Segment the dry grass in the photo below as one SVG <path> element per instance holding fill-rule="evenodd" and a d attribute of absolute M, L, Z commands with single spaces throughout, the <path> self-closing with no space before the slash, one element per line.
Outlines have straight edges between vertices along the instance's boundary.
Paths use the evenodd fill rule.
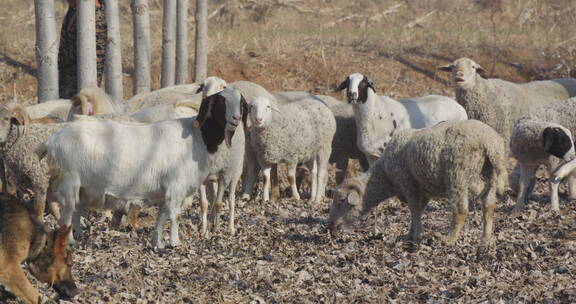
<path fill-rule="evenodd" d="M 451 90 L 444 81 L 445 77 L 436 73 L 435 67 L 458 57 L 467 56 L 473 58 L 490 71 L 490 76 L 520 81 L 558 77 L 576 76 L 576 34 L 571 30 L 576 22 L 576 2 L 569 0 L 468 0 L 464 1 L 430 0 L 417 1 L 363 0 L 352 1 L 336 0 L 261 0 L 219 0 L 211 2 L 210 45 L 210 74 L 218 75 L 230 81 L 245 79 L 256 81 L 273 90 L 307 90 L 329 94 L 336 83 L 348 73 L 359 71 L 371 76 L 384 94 L 395 96 L 420 95 L 428 93 L 451 94 Z M 0 24 L 12 30 L 0 32 L 0 99 L 12 98 L 15 90 L 20 99 L 33 99 L 35 95 L 33 75 L 35 71 L 33 3 L 7 0 L 1 5 Z M 153 49 L 153 86 L 158 88 L 161 45 L 161 0 L 150 0 Z M 124 69 L 126 74 L 125 98 L 130 96 L 130 75 L 132 71 L 132 35 L 130 9 L 127 0 L 121 6 L 123 30 Z M 193 36 L 194 4 L 191 0 L 190 33 Z M 65 11 L 64 5 L 59 1 L 57 7 L 60 20 Z M 190 39 L 191 62 L 193 62 L 193 39 Z"/>

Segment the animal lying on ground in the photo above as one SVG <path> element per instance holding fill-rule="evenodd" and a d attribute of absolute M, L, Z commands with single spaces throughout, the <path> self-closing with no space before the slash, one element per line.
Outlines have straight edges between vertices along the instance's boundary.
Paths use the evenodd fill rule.
<path fill-rule="evenodd" d="M 346 181 L 337 188 L 330 211 L 329 222 L 330 230 L 334 232 L 343 224 L 349 223 L 366 214 L 383 201 L 396 197 L 408 205 L 412 218 L 409 239 L 413 241 L 419 241 L 421 229 L 421 217 L 427 203 L 434 198 L 447 198 L 453 207 L 452 229 L 447 239 L 448 244 L 455 244 L 468 212 L 469 201 L 481 200 L 483 204 L 483 217 L 484 225 L 483 238 L 485 242 L 490 241 L 492 235 L 493 215 L 497 192 L 503 193 L 506 183 L 505 156 L 504 140 L 494 130 L 485 124 L 475 120 L 469 120 L 460 122 L 443 122 L 431 128 L 420 130 L 408 129 L 396 132 L 387 146 L 382 157 L 364 174 Z"/>
<path fill-rule="evenodd" d="M 71 268 L 73 264 L 72 254 L 68 248 L 68 237 L 71 231 L 71 226 L 63 226 L 54 231 L 48 229 L 42 224 L 38 222 L 32 211 L 27 207 L 25 202 L 13 196 L 6 194 L 0 194 L 0 282 L 19 298 L 29 304 L 41 304 L 41 297 L 38 292 L 27 279 L 21 266 L 22 263 L 26 262 L 32 275 L 42 282 L 50 284 L 63 298 L 71 298 L 78 294 L 78 289 L 71 274 Z"/>

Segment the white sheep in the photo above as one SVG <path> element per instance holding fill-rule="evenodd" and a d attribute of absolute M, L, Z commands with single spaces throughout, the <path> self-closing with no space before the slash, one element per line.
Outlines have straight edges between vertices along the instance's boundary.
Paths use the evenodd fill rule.
<path fill-rule="evenodd" d="M 199 115 L 195 118 L 162 121 L 150 124 L 138 125 L 102 120 L 83 120 L 69 124 L 51 137 L 47 142 L 44 151 L 57 178 L 57 195 L 62 205 L 61 224 L 70 224 L 75 210 L 85 208 L 84 204 L 94 201 L 99 206 L 104 206 L 104 200 L 107 195 L 122 200 L 133 200 L 144 199 L 161 204 L 152 240 L 154 247 L 163 248 L 163 225 L 168 218 L 171 222 L 170 233 L 170 245 L 175 246 L 180 244 L 177 219 L 185 198 L 198 188 L 211 172 L 218 172 L 227 166 L 230 152 L 244 149 L 244 138 L 242 122 L 242 107 L 240 94 L 229 89 L 206 98 L 202 103 Z M 78 201 L 80 190 L 90 199 Z"/>
<path fill-rule="evenodd" d="M 483 218 L 484 224 L 483 239 L 487 242 L 492 238 L 493 214 L 497 193 L 502 193 L 505 189 L 506 180 L 504 139 L 491 128 L 482 122 L 472 120 L 457 122 L 444 122 L 428 129 L 419 130 L 409 129 L 396 132 L 387 146 L 382 157 L 363 175 L 347 180 L 339 186 L 334 195 L 329 217 L 329 229 L 335 233 L 341 225 L 351 223 L 367 213 L 384 201 L 396 197 L 408 205 L 412 217 L 409 235 L 409 240 L 418 241 L 422 230 L 421 217 L 427 203 L 433 198 L 447 198 L 453 207 L 452 230 L 447 239 L 449 244 L 455 244 L 468 212 L 469 201 L 481 200 L 483 204 Z"/>
<path fill-rule="evenodd" d="M 70 110 L 72 106 L 72 101 L 69 99 L 56 99 L 54 100 L 50 100 L 36 104 L 25 107 L 31 119 L 40 119 L 46 117 L 56 117 L 62 121 L 66 121 L 68 117 Z"/>
<path fill-rule="evenodd" d="M 82 89 L 75 95 L 71 99 L 72 104 L 67 120 L 68 121 L 72 120 L 74 115 L 80 114 L 87 115 L 96 115 L 110 113 L 125 113 L 127 109 L 125 104 L 120 101 L 116 101 L 112 99 L 101 89 L 97 87 L 86 87 Z"/>
<path fill-rule="evenodd" d="M 465 109 L 454 100 L 445 96 L 429 95 L 421 97 L 407 98 L 396 100 L 389 97 L 376 95 L 374 83 L 364 75 L 359 73 L 350 74 L 338 87 L 338 90 L 346 89 L 347 99 L 353 106 L 357 130 L 357 146 L 365 155 L 370 165 L 381 156 L 385 146 L 395 131 L 410 128 L 418 129 L 430 127 L 442 121 L 459 121 L 468 119 Z"/>
<path fill-rule="evenodd" d="M 331 151 L 331 143 L 336 130 L 336 123 L 333 115 L 326 105 L 313 99 L 306 99 L 277 107 L 269 98 L 260 96 L 249 102 L 250 112 L 250 117 L 252 121 L 252 128 L 250 136 L 250 143 L 253 149 L 264 176 L 264 190 L 263 197 L 265 201 L 269 201 L 270 173 L 272 165 L 284 162 L 288 167 L 288 179 L 290 183 L 293 198 L 300 199 L 296 184 L 295 173 L 298 163 L 306 163 L 311 170 L 312 179 L 311 196 L 311 201 L 317 203 L 322 200 L 327 180 L 327 166 Z"/>
<path fill-rule="evenodd" d="M 543 164 L 547 165 L 550 177 L 559 164 L 560 160 L 569 161 L 575 157 L 574 143 L 572 135 L 576 130 L 576 97 L 568 100 L 558 101 L 545 106 L 535 108 L 526 116 L 518 119 L 514 127 L 510 140 L 510 152 L 517 159 L 520 170 L 520 181 L 517 202 L 514 210 L 519 211 L 523 209 L 532 190 L 535 180 L 535 173 L 539 165 Z M 552 210 L 559 211 L 558 184 L 553 183 L 551 178 L 550 185 Z M 569 181 L 569 191 L 571 198 L 576 197 L 576 180 L 572 175 Z"/>
<path fill-rule="evenodd" d="M 443 71 L 451 72 L 451 79 L 455 92 L 456 99 L 465 109 L 471 119 L 479 120 L 491 126 L 508 141 L 516 120 L 522 116 L 528 114 L 531 109 L 557 101 L 565 100 L 576 95 L 576 79 L 566 78 L 532 82 L 519 84 L 499 79 L 484 79 L 481 75 L 486 72 L 479 64 L 468 58 L 460 58 L 447 65 L 438 68 Z"/>

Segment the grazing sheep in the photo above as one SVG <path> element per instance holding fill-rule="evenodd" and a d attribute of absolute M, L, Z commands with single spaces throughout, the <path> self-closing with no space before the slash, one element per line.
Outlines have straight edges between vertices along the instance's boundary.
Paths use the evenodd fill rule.
<path fill-rule="evenodd" d="M 430 127 L 442 121 L 459 121 L 468 119 L 465 109 L 452 99 L 444 96 L 433 95 L 395 100 L 386 96 L 376 96 L 374 83 L 364 75 L 359 73 L 350 74 L 338 87 L 337 90 L 346 89 L 347 101 L 353 105 L 357 129 L 357 146 L 365 155 L 370 165 L 381 156 L 386 145 L 395 131 L 410 128 L 418 129 Z"/>
<path fill-rule="evenodd" d="M 49 169 L 45 161 L 40 161 L 36 156 L 36 152 L 50 136 L 58 130 L 62 128 L 65 124 L 43 124 L 37 123 L 31 124 L 31 120 L 25 108 L 18 104 L 11 104 L 0 107 L 0 155 L 6 168 L 10 171 L 17 186 L 22 192 L 30 188 L 35 194 L 35 201 L 34 203 L 36 215 L 40 221 L 43 221 L 44 211 L 50 180 Z M 57 210 L 51 209 L 57 218 L 58 216 Z M 1 181 L 6 184 L 5 180 Z"/>
<path fill-rule="evenodd" d="M 46 154 L 51 168 L 58 178 L 56 192 L 62 205 L 61 224 L 71 224 L 74 212 L 89 207 L 85 205 L 92 203 L 99 207 L 104 206 L 106 196 L 115 197 L 120 202 L 124 200 L 147 200 L 161 205 L 152 241 L 155 247 L 164 248 L 163 227 L 166 220 L 170 219 L 170 245 L 175 246 L 180 244 L 177 221 L 184 199 L 199 187 L 211 173 L 224 171 L 229 164 L 230 153 L 244 150 L 244 138 L 242 122 L 243 108 L 241 95 L 234 90 L 228 89 L 204 99 L 197 117 L 161 121 L 150 124 L 138 125 L 102 120 L 82 120 L 68 125 L 52 136 L 47 142 L 41 154 Z M 80 189 L 88 199 L 78 201 Z M 233 201 L 231 199 L 231 221 L 234 217 Z"/>
<path fill-rule="evenodd" d="M 327 180 L 327 166 L 331 151 L 331 143 L 336 131 L 336 124 L 334 116 L 327 106 L 314 99 L 306 99 L 277 107 L 272 100 L 266 97 L 261 96 L 250 101 L 250 117 L 252 121 L 252 128 L 250 136 L 250 143 L 254 151 L 259 164 L 263 171 L 264 179 L 264 200 L 269 201 L 270 171 L 272 165 L 284 162 L 288 169 L 288 177 L 291 187 L 293 198 L 298 199 L 300 198 L 296 185 L 295 174 L 298 163 L 307 163 L 312 175 L 311 201 L 317 203 L 322 200 Z"/>
<path fill-rule="evenodd" d="M 496 130 L 508 142 L 515 122 L 518 118 L 526 114 L 535 107 L 542 106 L 555 101 L 565 100 L 576 95 L 576 79 L 565 78 L 519 84 L 499 79 L 485 79 L 480 76 L 486 72 L 479 64 L 468 58 L 460 58 L 447 65 L 438 68 L 443 71 L 451 72 L 451 80 L 454 87 L 456 99 L 466 110 L 470 118 L 482 121 Z"/>
<path fill-rule="evenodd" d="M 429 200 L 435 198 L 447 198 L 453 207 L 453 215 L 452 230 L 447 239 L 449 244 L 455 244 L 468 212 L 468 200 L 483 200 L 484 241 L 489 241 L 492 235 L 493 214 L 496 193 L 503 193 L 506 184 L 505 171 L 505 153 L 504 140 L 492 128 L 481 122 L 472 120 L 457 122 L 444 122 L 428 129 L 419 130 L 409 129 L 396 132 L 387 146 L 382 157 L 365 173 L 359 177 L 347 180 L 337 188 L 330 211 L 329 226 L 334 233 L 343 224 L 349 223 L 366 214 L 382 202 L 393 197 L 397 197 L 409 206 L 412 218 L 409 238 L 415 242 L 420 238 L 422 213 Z"/>
<path fill-rule="evenodd" d="M 520 182 L 517 201 L 514 211 L 519 211 L 523 209 L 532 190 L 535 180 L 535 173 L 539 165 L 546 164 L 551 177 L 560 160 L 569 161 L 575 157 L 575 153 L 572 134 L 576 131 L 576 97 L 568 100 L 558 101 L 546 106 L 535 108 L 528 115 L 517 120 L 510 139 L 510 149 L 513 156 L 517 159 L 520 170 Z M 552 210 L 559 211 L 558 188 L 550 179 L 551 203 Z M 576 180 L 571 176 L 569 183 L 569 190 L 571 198 L 576 196 Z"/>

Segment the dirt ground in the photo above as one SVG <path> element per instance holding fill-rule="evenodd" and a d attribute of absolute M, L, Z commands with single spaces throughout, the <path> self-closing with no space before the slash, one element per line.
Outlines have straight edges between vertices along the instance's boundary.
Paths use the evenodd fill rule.
<path fill-rule="evenodd" d="M 477 205 L 469 217 L 456 247 L 446 247 L 441 237 L 449 228 L 451 211 L 447 202 L 433 202 L 427 207 L 423 219 L 423 239 L 419 246 L 405 242 L 401 236 L 408 233 L 409 209 L 396 200 L 381 203 L 365 221 L 335 237 L 326 232 L 326 224 L 330 199 L 317 206 L 284 197 L 276 203 L 264 203 L 257 199 L 239 203 L 237 209 L 237 235 L 231 236 L 226 230 L 227 213 L 225 209 L 219 229 L 208 239 L 199 238 L 198 202 L 182 215 L 180 223 L 182 246 L 155 252 L 149 247 L 157 209 L 147 207 L 140 216 L 141 227 L 133 232 L 111 230 L 99 213 L 93 212 L 82 221 L 86 232 L 74 249 L 75 263 L 73 273 L 82 292 L 71 303 L 576 303 L 576 203 L 568 201 L 562 186 L 560 215 L 550 212 L 546 175 L 540 171 L 536 189 L 525 211 L 517 216 L 510 215 L 514 199 L 501 197 L 495 211 L 495 242 L 488 247 L 481 244 L 481 211 Z M 573 29 L 576 22 L 576 3 L 571 0 L 461 0 L 401 0 L 309 0 L 210 0 L 210 31 L 209 74 L 219 76 L 229 81 L 248 80 L 259 83 L 271 91 L 302 90 L 343 98 L 333 90 L 350 72 L 362 72 L 373 79 L 380 94 L 398 97 L 431 94 L 454 95 L 445 75 L 437 72 L 436 67 L 463 56 L 471 57 L 489 71 L 489 76 L 518 82 L 563 77 L 576 77 L 576 41 Z M 0 23 L 6 30 L 0 32 L 0 103 L 11 101 L 34 104 L 36 94 L 33 1 L 3 0 L 0 6 Z M 125 98 L 130 97 L 133 72 L 129 1 L 121 1 Z M 161 0 L 150 0 L 153 45 L 152 80 L 154 90 L 160 86 Z M 194 1 L 190 1 L 190 57 L 193 65 L 193 17 Z M 55 299 L 56 295 L 48 286 L 31 279 L 44 295 Z M 0 286 L 0 303 L 19 303 Z M 57 1 L 57 24 L 61 22 L 65 9 L 63 1 Z"/>

